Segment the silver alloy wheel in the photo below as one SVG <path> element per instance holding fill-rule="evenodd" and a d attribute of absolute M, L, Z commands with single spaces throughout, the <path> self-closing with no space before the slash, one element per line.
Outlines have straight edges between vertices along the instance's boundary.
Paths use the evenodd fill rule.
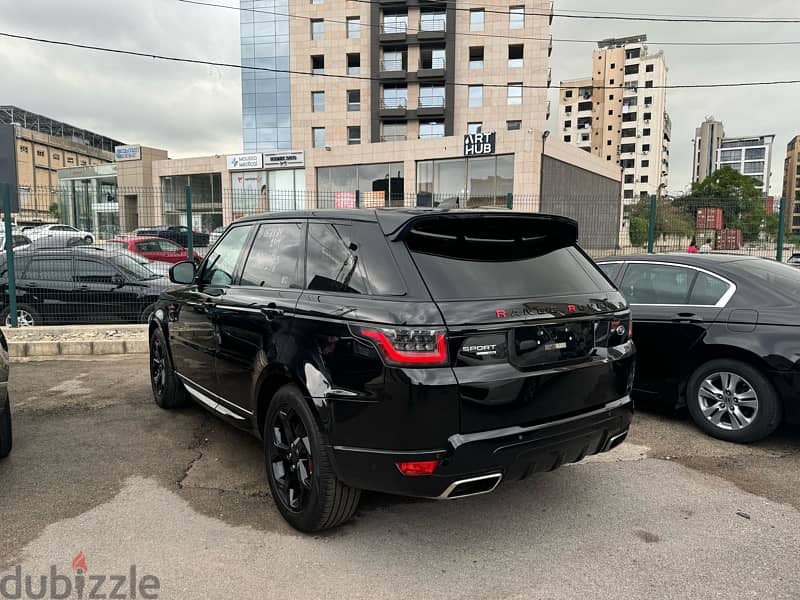
<path fill-rule="evenodd" d="M 758 414 L 759 406 L 758 397 L 752 385 L 743 376 L 729 372 L 715 372 L 710 374 L 702 381 L 698 393 L 698 402 L 702 413 L 709 422 L 721 429 L 731 431 L 738 431 L 746 428 L 752 424 Z"/>
<path fill-rule="evenodd" d="M 17 311 L 17 317 L 18 327 L 27 327 L 34 326 L 34 319 L 32 315 L 27 311 L 21 309 Z M 11 316 L 10 314 L 6 317 L 5 324 L 6 327 L 12 327 Z"/>

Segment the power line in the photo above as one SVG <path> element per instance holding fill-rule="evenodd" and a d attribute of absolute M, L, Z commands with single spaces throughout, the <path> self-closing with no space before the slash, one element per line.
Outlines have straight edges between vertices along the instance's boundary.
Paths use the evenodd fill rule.
<path fill-rule="evenodd" d="M 697 23 L 728 23 L 763 24 L 800 23 L 800 17 L 765 18 L 753 17 L 718 17 L 714 16 L 690 17 L 677 15 L 668 17 L 625 14 L 570 14 L 562 12 L 545 12 L 523 11 L 523 15 L 580 19 L 614 20 L 660 22 Z M 508 15 L 509 11 L 487 9 L 480 6 L 484 13 Z M 459 6 L 453 6 L 452 10 L 463 11 L 470 11 L 474 9 L 463 7 L 468 3 L 458 0 Z M 369 4 L 382 4 L 381 0 L 347 0 Z M 455 5 L 457 0 L 445 0 L 439 4 L 450 4 Z"/>
<path fill-rule="evenodd" d="M 318 19 L 312 16 L 285 13 L 263 9 L 253 9 L 221 4 L 199 0 L 175 0 L 182 3 L 193 5 L 216 8 L 220 8 L 242 12 L 250 12 L 267 14 L 311 21 L 320 20 L 331 23 L 348 25 L 347 20 L 335 19 L 325 17 Z M 650 44 L 665 46 L 685 46 L 694 47 L 717 46 L 777 46 L 800 45 L 800 40 L 790 41 L 767 41 L 747 42 L 735 41 L 707 42 L 703 41 L 699 42 L 665 42 L 649 41 Z M 455 36 L 471 36 L 485 38 L 494 38 L 562 43 L 595 44 L 603 40 L 593 40 L 566 38 L 540 38 L 528 36 L 521 36 L 497 34 L 488 34 L 473 32 L 456 32 Z M 381 24 L 369 23 L 360 23 L 360 27 L 375 28 L 380 28 Z"/>
<path fill-rule="evenodd" d="M 42 38 L 5 32 L 0 32 L 0 37 L 73 48 L 181 63 L 230 68 L 242 70 L 261 71 L 324 78 L 330 78 L 385 82 L 379 77 L 329 73 L 317 74 L 307 71 L 261 67 L 207 60 L 162 55 L 149 52 L 137 51 Z M 799 80 L 779 80 L 738 82 L 660 85 L 654 85 L 646 89 L 705 89 L 751 87 L 800 84 Z M 487 88 L 507 88 L 507 84 L 490 84 L 455 82 L 446 82 L 445 86 L 466 87 L 477 85 Z M 575 90 L 585 86 L 555 86 L 522 84 L 523 89 L 534 89 Z M 592 86 L 593 89 L 619 90 L 623 86 Z"/>

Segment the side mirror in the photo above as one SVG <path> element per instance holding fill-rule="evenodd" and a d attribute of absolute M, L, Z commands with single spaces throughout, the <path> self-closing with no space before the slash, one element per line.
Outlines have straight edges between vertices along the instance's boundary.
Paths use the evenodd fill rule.
<path fill-rule="evenodd" d="M 111 280 L 112 284 L 117 286 L 120 287 L 124 286 L 126 284 L 126 280 L 122 275 L 118 274 L 113 274 Z"/>
<path fill-rule="evenodd" d="M 169 270 L 169 278 L 171 282 L 179 284 L 189 284 L 193 283 L 196 272 L 196 267 L 193 261 L 184 261 L 174 264 Z"/>

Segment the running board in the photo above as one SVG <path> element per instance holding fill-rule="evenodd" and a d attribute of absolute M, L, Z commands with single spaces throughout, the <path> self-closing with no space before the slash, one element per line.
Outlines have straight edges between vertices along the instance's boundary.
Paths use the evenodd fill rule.
<path fill-rule="evenodd" d="M 233 412 L 193 386 L 193 384 L 186 378 L 179 375 L 184 383 L 184 387 L 189 394 L 199 402 L 222 416 L 239 420 L 244 421 L 245 418 Z"/>

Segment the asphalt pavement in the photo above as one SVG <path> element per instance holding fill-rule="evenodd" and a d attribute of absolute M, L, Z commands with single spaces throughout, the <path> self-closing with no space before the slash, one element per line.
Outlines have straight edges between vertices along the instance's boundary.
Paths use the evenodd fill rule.
<path fill-rule="evenodd" d="M 769 440 L 745 447 L 711 440 L 694 429 L 686 416 L 655 406 L 640 406 L 629 441 L 614 452 L 526 480 L 503 485 L 493 494 L 442 503 L 366 493 L 355 519 L 339 529 L 313 536 L 299 534 L 284 523 L 272 505 L 265 479 L 260 443 L 195 407 L 166 413 L 152 403 L 145 356 L 18 363 L 12 367 L 11 388 L 15 435 L 13 454 L 0 464 L 0 599 L 5 575 L 13 590 L 15 574 L 40 576 L 55 572 L 77 577 L 75 567 L 99 578 L 136 571 L 135 580 L 149 577 L 150 597 L 174 599 L 259 598 L 376 598 L 675 599 L 800 598 L 800 428 L 783 428 Z"/>

